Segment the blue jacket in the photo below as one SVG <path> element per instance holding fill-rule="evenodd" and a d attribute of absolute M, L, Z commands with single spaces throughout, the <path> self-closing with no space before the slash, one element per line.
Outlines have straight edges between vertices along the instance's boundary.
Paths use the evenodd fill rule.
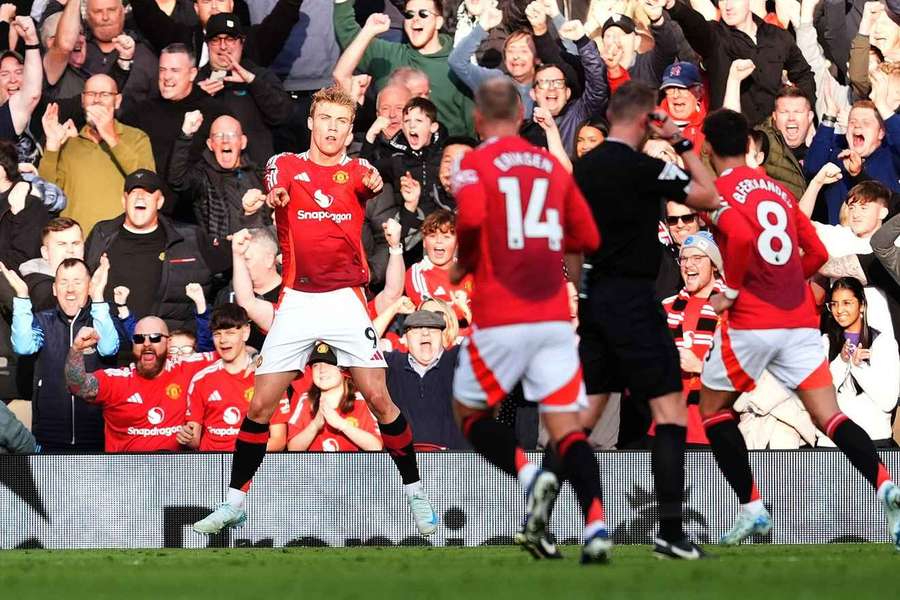
<path fill-rule="evenodd" d="M 64 373 L 66 358 L 74 337 L 81 327 L 90 326 L 96 329 L 100 337 L 96 353 L 84 356 L 88 372 L 114 365 L 115 356 L 125 336 L 117 319 L 111 316 L 108 303 L 92 303 L 89 310 L 82 309 L 71 319 L 58 307 L 32 314 L 30 300 L 16 297 L 13 302 L 12 341 L 14 351 L 20 355 L 38 355 L 35 368 L 32 404 L 33 414 L 33 433 L 39 444 L 46 449 L 103 450 L 104 444 L 102 409 L 72 395 L 66 387 Z M 108 364 L 103 364 L 100 357 L 108 357 Z"/>
<path fill-rule="evenodd" d="M 393 400 L 404 414 L 410 425 L 415 443 L 426 443 L 435 444 L 453 450 L 466 450 L 471 448 L 454 420 L 452 405 L 452 384 L 459 348 L 455 347 L 449 350 L 444 351 L 437 364 L 430 369 L 422 377 L 411 367 L 409 353 L 396 351 L 383 354 L 388 365 L 387 380 L 388 389 Z"/>
<path fill-rule="evenodd" d="M 839 153 L 847 148 L 846 137 L 835 133 L 833 126 L 823 123 L 818 128 L 805 158 L 804 169 L 807 179 L 811 180 L 826 163 L 830 162 L 840 167 L 843 175 L 842 179 L 825 187 L 822 193 L 827 211 L 828 224 L 838 225 L 840 208 L 853 185 L 851 176 L 844 170 L 843 161 L 837 158 Z M 863 171 L 871 178 L 879 181 L 894 192 L 900 192 L 900 184 L 898 180 L 900 160 L 900 115 L 895 114 L 885 121 L 885 135 L 881 144 L 863 163 Z"/>

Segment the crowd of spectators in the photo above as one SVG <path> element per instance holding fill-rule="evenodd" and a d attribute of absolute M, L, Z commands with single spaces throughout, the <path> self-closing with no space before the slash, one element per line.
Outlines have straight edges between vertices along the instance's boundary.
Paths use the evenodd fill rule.
<path fill-rule="evenodd" d="M 270 327 L 282 288 L 279 248 L 264 190 L 265 164 L 274 153 L 307 151 L 310 98 L 319 89 L 337 84 L 359 105 L 347 154 L 365 159 L 380 172 L 385 188 L 366 205 L 363 239 L 371 273 L 367 294 L 377 348 L 386 356 L 390 394 L 408 418 L 419 449 L 468 449 L 451 416 L 452 375 L 460 342 L 470 332 L 472 282 L 450 283 L 457 249 L 452 171 L 461 156 L 478 145 L 472 122 L 473 91 L 489 77 L 510 77 L 525 107 L 521 136 L 552 153 L 567 168 L 605 141 L 607 101 L 625 81 L 637 80 L 658 90 L 658 109 L 669 115 L 711 170 L 701 131 L 707 113 L 722 106 L 743 112 L 753 125 L 747 163 L 783 183 L 816 226 L 830 259 L 810 283 L 821 306 L 823 338 L 840 407 L 881 446 L 895 446 L 900 367 L 900 2 L 809 0 L 403 0 L 35 0 L 0 4 L 0 393 L 0 451 L 230 451 L 253 392 L 253 363 Z M 656 291 L 681 357 L 685 403 L 695 408 L 705 353 L 719 322 L 708 298 L 728 280 L 718 248 L 701 215 L 676 201 L 659 206 L 659 243 L 665 246 Z M 269 451 L 382 449 L 377 423 L 328 345 L 318 344 L 304 374 L 295 381 L 270 425 Z M 793 448 L 831 445 L 791 392 L 765 377 L 736 404 L 749 448 Z M 628 401 L 626 392 L 614 416 L 618 447 L 642 447 L 654 425 Z M 670 162 L 682 160 L 666 141 L 650 139 L 640 151 Z M 708 444 L 693 410 L 688 443 Z M 521 399 L 514 390 L 500 415 L 512 423 Z M 578 295 L 573 287 L 571 305 L 574 327 Z"/>

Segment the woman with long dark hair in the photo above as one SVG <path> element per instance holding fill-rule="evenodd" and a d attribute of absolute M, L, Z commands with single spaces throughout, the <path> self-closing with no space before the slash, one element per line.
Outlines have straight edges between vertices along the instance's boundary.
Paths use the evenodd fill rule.
<path fill-rule="evenodd" d="M 863 286 L 856 278 L 844 277 L 834 282 L 825 305 L 827 311 L 824 326 L 831 372 L 841 411 L 863 428 L 878 447 L 896 446 L 891 437 L 891 418 L 900 393 L 900 358 L 896 341 L 892 335 L 885 335 L 868 325 L 866 315 L 868 308 Z M 830 439 L 821 436 L 819 445 L 834 446 Z"/>
<path fill-rule="evenodd" d="M 339 367 L 333 350 L 326 343 L 316 343 L 309 361 L 312 378 L 312 384 L 309 390 L 300 400 L 288 423 L 288 451 L 377 451 L 383 449 L 383 442 L 375 420 L 366 403 L 345 371 Z"/>

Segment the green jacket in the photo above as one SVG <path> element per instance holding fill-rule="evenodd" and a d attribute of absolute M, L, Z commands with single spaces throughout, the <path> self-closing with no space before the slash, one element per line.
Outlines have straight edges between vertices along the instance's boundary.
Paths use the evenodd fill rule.
<path fill-rule="evenodd" d="M 768 139 L 769 147 L 763 166 L 768 176 L 782 183 L 795 197 L 799 201 L 807 186 L 802 167 L 788 146 L 782 135 L 774 125 L 772 118 L 769 117 L 756 128 L 765 134 Z"/>
<path fill-rule="evenodd" d="M 453 48 L 453 39 L 445 34 L 440 34 L 441 50 L 435 54 L 424 55 L 405 43 L 390 42 L 376 38 L 369 45 L 358 67 L 360 71 L 371 75 L 375 88 L 379 90 L 385 86 L 391 73 L 398 67 L 406 66 L 415 68 L 427 73 L 430 83 L 430 99 L 437 107 L 439 120 L 448 130 L 449 135 L 472 135 L 474 131 L 472 118 L 473 102 L 468 89 L 449 67 L 448 58 Z M 333 16 L 335 33 L 342 50 L 346 48 L 361 30 L 354 17 L 354 0 L 335 4 Z"/>

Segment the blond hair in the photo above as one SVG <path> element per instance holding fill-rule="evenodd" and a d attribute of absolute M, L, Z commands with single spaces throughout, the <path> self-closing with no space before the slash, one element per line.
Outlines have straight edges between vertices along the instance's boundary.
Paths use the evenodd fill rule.
<path fill-rule="evenodd" d="M 314 116 L 317 105 L 322 104 L 333 104 L 346 107 L 351 110 L 351 120 L 355 118 L 356 110 L 356 103 L 349 94 L 344 91 L 340 86 L 334 85 L 329 87 L 318 90 L 313 96 L 309 114 Z"/>

